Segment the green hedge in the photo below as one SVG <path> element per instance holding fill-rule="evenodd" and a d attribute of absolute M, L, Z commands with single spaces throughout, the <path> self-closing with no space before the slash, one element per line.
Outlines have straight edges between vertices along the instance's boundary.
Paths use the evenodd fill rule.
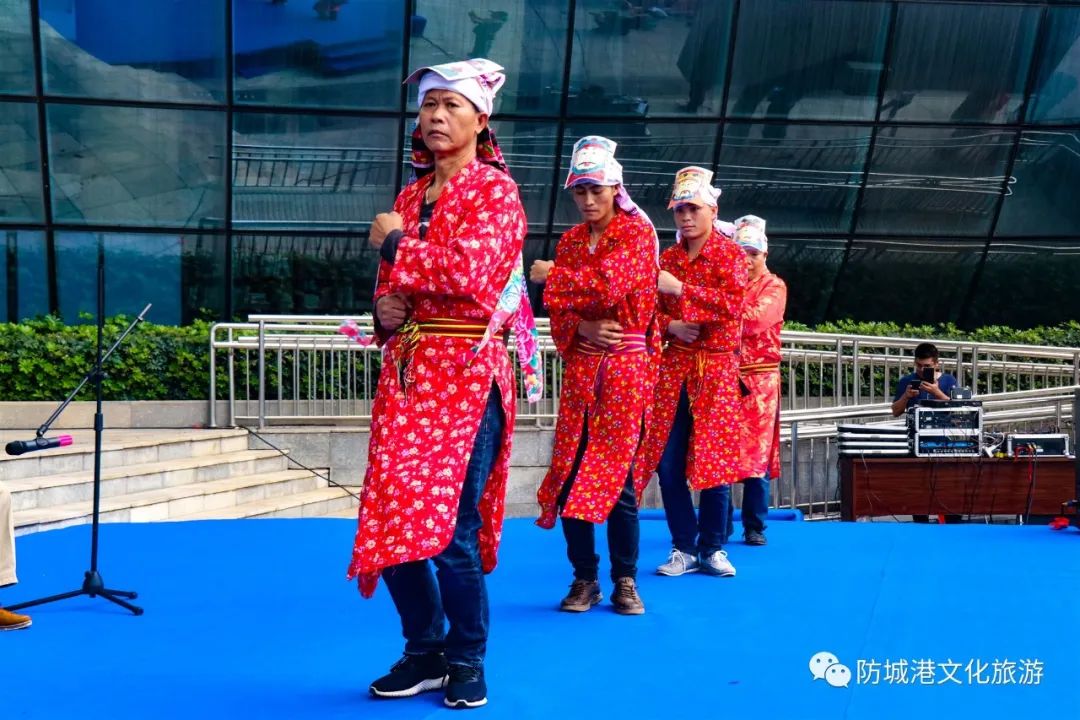
<path fill-rule="evenodd" d="M 209 365 L 208 349 L 210 322 L 200 322 L 182 327 L 141 323 L 125 340 L 105 365 L 104 398 L 110 400 L 207 400 Z M 90 368 L 95 359 L 97 331 L 94 324 L 66 326 L 56 318 L 48 317 L 14 324 L 0 324 L 0 400 L 62 400 Z M 132 319 L 119 316 L 107 320 L 104 333 L 106 351 Z M 76 400 L 93 400 L 92 385 L 88 383 Z"/>
<path fill-rule="evenodd" d="M 208 347 L 210 322 L 201 321 L 182 327 L 144 323 L 137 327 L 107 364 L 104 394 L 108 400 L 207 400 L 209 369 Z M 66 396 L 94 361 L 97 328 L 91 324 L 67 326 L 55 318 L 48 317 L 15 324 L 0 324 L 0 400 L 59 400 Z M 789 322 L 786 329 L 848 334 L 941 339 L 1057 346 L 1080 347 L 1080 322 L 1072 321 L 1055 326 L 1020 330 L 996 325 L 965 332 L 950 324 L 913 326 L 888 323 L 837 321 L 811 327 Z M 108 319 L 104 334 L 107 348 L 130 322 L 130 318 L 120 316 Z M 88 384 L 77 400 L 93 400 L 92 388 Z M 225 377 L 221 374 L 219 397 L 225 397 Z M 270 378 L 269 396 L 275 394 L 276 378 Z"/>

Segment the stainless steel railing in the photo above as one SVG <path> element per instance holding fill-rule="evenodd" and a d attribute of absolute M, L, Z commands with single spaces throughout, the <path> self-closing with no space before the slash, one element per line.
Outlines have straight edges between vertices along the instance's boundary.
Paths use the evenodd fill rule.
<path fill-rule="evenodd" d="M 369 417 L 381 355 L 376 347 L 363 348 L 335 331 L 345 316 L 252 315 L 248 322 L 215 324 L 210 339 L 212 397 L 228 400 L 226 424 L 253 424 L 313 422 L 365 422 Z M 910 370 L 912 350 L 921 340 L 913 339 L 784 331 L 782 337 L 783 411 L 870 405 L 891 401 L 896 381 Z M 1080 384 L 1080 348 L 1066 348 L 935 340 L 941 354 L 943 368 L 978 395 L 1059 387 Z M 545 319 L 538 319 L 548 385 L 545 401 L 536 406 L 520 405 L 520 420 L 544 426 L 553 424 L 558 412 L 558 393 L 562 367 Z M 355 318 L 360 326 L 370 332 L 372 327 L 370 315 Z M 212 423 L 217 423 L 216 405 L 211 406 Z"/>
<path fill-rule="evenodd" d="M 376 347 L 362 347 L 336 331 L 345 316 L 252 315 L 247 322 L 218 324 L 212 327 L 210 342 L 210 425 L 332 424 L 369 422 L 382 354 Z M 890 421 L 891 388 L 910 367 L 912 349 L 921 341 L 913 339 L 796 332 L 782 333 L 783 402 L 781 415 L 782 477 L 772 485 L 774 507 L 798 507 L 814 519 L 838 515 L 836 423 Z M 1073 392 L 1080 387 L 1080 349 L 936 340 L 945 370 L 953 373 L 983 401 L 986 428 L 1071 428 Z M 554 428 L 563 366 L 549 333 L 547 319 L 538 319 L 547 386 L 544 400 L 537 406 L 518 400 L 518 425 Z M 360 316 L 357 325 L 369 332 L 373 330 L 370 316 Z M 225 417 L 218 417 L 218 398 L 225 400 Z"/>
<path fill-rule="evenodd" d="M 219 323 L 212 327 L 210 347 L 211 426 L 219 425 L 216 400 L 223 395 L 227 401 L 224 425 L 310 424 L 327 423 L 365 423 L 369 421 L 381 360 L 381 351 L 376 347 L 363 347 L 336 331 L 345 316 L 268 316 L 252 315 L 246 323 Z M 540 340 L 548 386 L 544 400 L 533 406 L 519 399 L 519 424 L 534 423 L 543 426 L 553 425 L 557 415 L 562 363 L 548 334 L 546 322 L 541 320 L 542 335 Z M 374 331 L 370 316 L 356 318 L 359 327 L 367 332 Z"/>

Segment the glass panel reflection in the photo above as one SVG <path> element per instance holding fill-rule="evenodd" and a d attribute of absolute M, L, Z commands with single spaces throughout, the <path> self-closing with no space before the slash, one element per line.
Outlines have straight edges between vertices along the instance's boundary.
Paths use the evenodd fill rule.
<path fill-rule="evenodd" d="M 1001 194 L 1005 170 L 1016 133 L 995 130 L 920 128 L 889 128 L 881 128 L 876 137 L 870 171 L 859 214 L 857 231 L 869 233 L 948 235 L 982 235 L 988 232 Z"/>
<path fill-rule="evenodd" d="M 191 227 L 221 226 L 224 216 L 224 112 L 60 105 L 48 107 L 50 170 L 54 219 L 60 222 Z"/>
<path fill-rule="evenodd" d="M 194 2 L 144 2 L 137 0 L 41 0 L 41 28 L 46 91 L 52 94 L 121 99 L 202 102 L 220 102 L 224 100 L 225 42 L 225 0 L 201 0 Z"/>
<path fill-rule="evenodd" d="M 0 102 L 0 222 L 42 222 L 44 215 L 42 192 L 40 151 L 37 106 L 30 103 Z"/>
<path fill-rule="evenodd" d="M 25 1 L 19 2 L 10 2 L 0 3 L 0 93 L 31 94 L 35 93 L 34 82 L 34 66 L 30 16 L 30 3 Z"/>
<path fill-rule="evenodd" d="M 841 240 L 783 239 L 769 239 L 767 264 L 770 270 L 782 278 L 788 286 L 788 298 L 785 316 L 786 321 L 800 322 L 811 326 L 826 320 L 825 315 L 844 256 L 846 242 Z"/>
<path fill-rule="evenodd" d="M 1009 6 L 986 3 L 951 4 L 923 3 L 899 3 L 888 84 L 880 115 L 882 121 L 1013 122 L 1021 103 L 1036 33 L 1040 9 L 1033 6 Z"/>
<path fill-rule="evenodd" d="M 970 314 L 973 325 L 982 326 L 1001 324 L 1018 328 L 1055 325 L 1080 318 L 1080 293 L 1076 293 L 1076 279 L 1080 274 L 1080 240 L 1066 242 L 1040 241 L 992 242 L 980 280 L 974 294 Z"/>
<path fill-rule="evenodd" d="M 576 123 L 567 126 L 564 138 L 554 228 L 555 233 L 560 233 L 581 222 L 580 215 L 568 191 L 562 189 L 574 143 L 584 135 L 601 135 L 618 142 L 615 157 L 623 166 L 625 187 L 633 199 L 649 216 L 658 230 L 674 232 L 673 215 L 667 208 L 676 171 L 689 164 L 712 168 L 717 129 L 714 125 L 638 124 L 600 124 Z"/>
<path fill-rule="evenodd" d="M 97 254 L 99 238 L 104 244 L 106 315 L 136 315 L 149 303 L 154 304 L 146 319 L 157 324 L 175 325 L 186 324 L 197 318 L 220 318 L 224 311 L 224 240 L 218 237 L 193 235 L 107 234 L 75 232 L 56 234 L 57 279 L 61 316 L 67 322 L 78 322 L 80 313 L 96 314 Z"/>
<path fill-rule="evenodd" d="M 508 3 L 497 0 L 476 0 L 467 4 L 456 0 L 417 0 L 411 26 L 410 63 L 413 68 L 470 58 L 485 57 L 505 66 L 507 79 L 496 99 L 495 113 L 516 111 L 537 114 L 558 114 L 562 86 L 568 13 L 568 0 L 531 0 L 527 2 Z M 415 101 L 416 91 L 412 87 L 410 97 Z"/>
<path fill-rule="evenodd" d="M 234 42 L 234 93 L 236 102 L 313 107 L 355 107 L 367 109 L 397 109 L 400 100 L 403 43 L 404 0 L 319 0 L 312 5 L 311 0 L 231 0 L 233 4 Z"/>
<path fill-rule="evenodd" d="M 239 113 L 235 116 L 233 156 L 233 226 L 243 228 L 257 227 L 344 230 L 365 230 L 376 213 L 388 211 L 393 201 L 393 186 L 397 155 L 396 145 L 397 121 L 393 119 L 360 119 L 260 113 Z"/>
<path fill-rule="evenodd" d="M 885 2 L 851 2 L 847 1 L 811 2 L 804 0 L 756 0 L 740 6 L 735 52 L 727 112 L 729 117 L 804 118 L 872 120 L 875 112 L 887 29 L 888 7 Z"/>
<path fill-rule="evenodd" d="M 750 213 L 766 218 L 769 231 L 847 233 L 851 226 L 851 218 L 864 168 L 871 131 L 869 127 L 807 126 L 778 124 L 746 125 L 729 123 L 725 129 L 717 182 L 723 191 L 721 206 L 723 216 L 736 217 Z"/>
<path fill-rule="evenodd" d="M 256 313 L 313 314 L 339 314 L 371 312 L 378 261 L 378 253 L 368 246 L 366 239 L 357 237 L 293 237 L 282 235 L 241 235 L 233 239 L 233 274 L 232 283 L 234 315 L 240 318 Z"/>
<path fill-rule="evenodd" d="M 32 231 L 10 229 L 0 231 L 0 304 L 0 321 L 15 322 L 28 318 L 49 314 L 48 298 L 46 250 L 44 233 Z"/>
<path fill-rule="evenodd" d="M 1080 8 L 1051 8 L 1048 13 L 1046 37 L 1029 106 L 1027 119 L 1031 122 L 1080 122 Z"/>
<path fill-rule="evenodd" d="M 889 321 L 915 324 L 959 321 L 974 272 L 984 252 L 985 243 L 970 241 L 943 241 L 923 240 L 875 241 L 870 240 L 853 242 L 844 272 L 837 280 L 831 317 L 871 321 Z"/>
<path fill-rule="evenodd" d="M 501 150 L 518 187 L 527 218 L 530 232 L 545 232 L 550 212 L 550 201 L 553 190 L 551 181 L 554 156 L 556 152 L 556 129 L 553 125 L 532 123 L 499 121 L 494 124 Z"/>
<path fill-rule="evenodd" d="M 995 234 L 1014 236 L 1075 235 L 1080 233 L 1080 205 L 1076 201 L 1076 188 L 1080 187 L 1080 133 L 1073 131 L 1026 132 L 1022 135 L 1020 149 L 1013 168 L 1013 181 L 1004 202 Z"/>
<path fill-rule="evenodd" d="M 569 115 L 595 115 L 636 117 L 693 114 L 718 115 L 721 111 L 733 2 L 729 0 L 684 0 L 676 3 L 628 2 L 615 3 L 608 0 L 578 0 L 570 87 L 567 107 Z"/>

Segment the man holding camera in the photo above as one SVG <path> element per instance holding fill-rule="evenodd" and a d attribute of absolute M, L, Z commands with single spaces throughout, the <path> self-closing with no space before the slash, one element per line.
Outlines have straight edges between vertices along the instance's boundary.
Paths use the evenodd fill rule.
<path fill-rule="evenodd" d="M 899 417 L 909 408 L 924 400 L 949 400 L 953 389 L 957 383 L 956 378 L 950 374 L 941 372 L 939 365 L 939 352 L 935 345 L 927 341 L 916 346 L 914 361 L 914 372 L 901 378 L 897 385 L 891 410 L 894 417 Z M 949 514 L 944 516 L 946 523 L 960 523 L 961 515 Z M 919 523 L 929 523 L 929 515 L 913 515 L 913 521 Z"/>
<path fill-rule="evenodd" d="M 957 383 L 955 377 L 940 370 L 938 349 L 931 342 L 919 343 L 915 350 L 914 372 L 901 378 L 897 385 L 891 410 L 894 417 L 899 417 L 909 408 L 921 401 L 934 399 L 939 400 L 949 400 L 952 389 Z"/>

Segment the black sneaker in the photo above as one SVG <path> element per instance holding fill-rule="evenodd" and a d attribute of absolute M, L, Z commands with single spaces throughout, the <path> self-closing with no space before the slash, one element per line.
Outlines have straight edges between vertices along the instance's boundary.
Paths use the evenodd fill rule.
<path fill-rule="evenodd" d="M 446 688 L 444 703 L 448 707 L 456 709 L 464 709 L 480 707 L 487 703 L 486 690 L 483 668 L 465 665 L 451 664 L 449 668 L 449 682 Z"/>
<path fill-rule="evenodd" d="M 405 655 L 391 668 L 389 673 L 374 681 L 368 689 L 373 696 L 383 698 L 398 698 L 411 697 L 427 691 L 440 689 L 446 686 L 448 679 L 446 658 L 440 653 L 429 653 L 417 655 Z"/>
<path fill-rule="evenodd" d="M 755 531 L 748 531 L 744 536 L 744 541 L 746 545 L 763 546 L 767 544 L 766 536 L 763 533 Z"/>

